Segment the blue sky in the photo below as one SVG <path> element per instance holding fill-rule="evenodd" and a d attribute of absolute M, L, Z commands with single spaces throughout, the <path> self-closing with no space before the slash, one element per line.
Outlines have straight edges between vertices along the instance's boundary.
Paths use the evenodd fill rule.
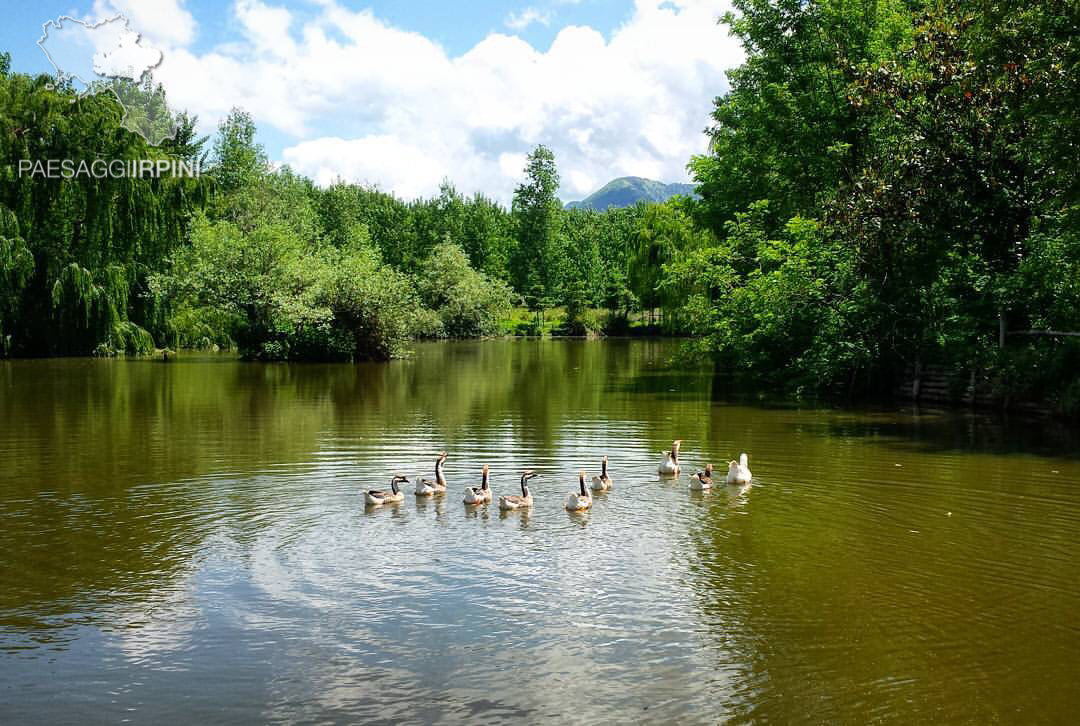
<path fill-rule="evenodd" d="M 716 19 L 727 7 L 727 0 L 541 0 L 518 2 L 307 0 L 88 0 L 76 4 L 9 3 L 0 35 L 0 47 L 11 52 L 15 71 L 54 72 L 37 43 L 43 23 L 62 14 L 93 22 L 122 12 L 144 46 L 161 51 L 164 60 L 153 74 L 166 88 L 171 105 L 197 113 L 206 133 L 235 105 L 252 112 L 268 155 L 326 184 L 336 178 L 371 184 L 408 198 L 432 193 L 445 177 L 467 193 L 481 192 L 505 201 L 519 178 L 525 154 L 540 142 L 556 151 L 564 199 L 580 198 L 616 176 L 631 174 L 669 181 L 685 181 L 689 155 L 703 151 L 711 99 L 727 89 L 724 70 L 740 63 L 741 51 Z"/>

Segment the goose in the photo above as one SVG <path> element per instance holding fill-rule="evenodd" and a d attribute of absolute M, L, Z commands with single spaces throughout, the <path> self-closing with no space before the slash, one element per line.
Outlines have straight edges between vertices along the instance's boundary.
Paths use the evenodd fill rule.
<path fill-rule="evenodd" d="M 417 482 L 415 492 L 419 496 L 424 496 L 438 494 L 444 494 L 446 491 L 446 481 L 442 469 L 443 464 L 447 456 L 446 452 L 441 452 L 436 462 L 435 469 L 435 480 L 421 479 Z"/>
<path fill-rule="evenodd" d="M 409 479 L 400 475 L 395 475 L 391 480 L 391 490 L 368 490 L 365 494 L 365 502 L 370 505 L 381 505 L 387 503 L 392 503 L 404 501 L 404 494 L 398 487 L 399 482 L 409 483 Z"/>
<path fill-rule="evenodd" d="M 734 461 L 729 461 L 729 468 L 726 479 L 727 485 L 741 485 L 751 483 L 752 475 L 748 465 L 748 457 L 746 453 L 742 453 L 738 462 Z"/>
<path fill-rule="evenodd" d="M 538 475 L 531 471 L 525 471 L 521 477 L 521 484 L 522 496 L 510 495 L 501 496 L 499 500 L 499 508 L 502 510 L 512 510 L 531 507 L 533 503 L 533 499 L 526 482 Z"/>
<path fill-rule="evenodd" d="M 604 455 L 602 462 L 602 473 L 598 476 L 593 476 L 591 487 L 593 491 L 605 491 L 613 487 L 613 481 L 608 474 L 607 469 L 608 461 L 608 457 Z"/>
<path fill-rule="evenodd" d="M 693 490 L 706 490 L 712 488 L 712 477 L 713 467 L 711 463 L 706 466 L 705 472 L 697 472 L 692 476 L 688 487 Z"/>
<path fill-rule="evenodd" d="M 477 505 L 491 502 L 493 497 L 492 491 L 489 487 L 489 467 L 485 464 L 482 471 L 482 482 L 480 487 L 465 487 L 464 503 L 468 505 Z"/>
<path fill-rule="evenodd" d="M 570 492 L 566 498 L 565 508 L 570 511 L 579 511 L 587 509 L 592 506 L 592 497 L 586 488 L 585 481 L 585 473 L 583 470 L 579 472 L 579 492 Z"/>
<path fill-rule="evenodd" d="M 666 458 L 660 465 L 657 472 L 662 476 L 675 477 L 679 475 L 680 467 L 678 457 L 679 449 L 683 440 L 676 440 L 672 442 L 672 447 L 669 452 L 665 452 Z"/>

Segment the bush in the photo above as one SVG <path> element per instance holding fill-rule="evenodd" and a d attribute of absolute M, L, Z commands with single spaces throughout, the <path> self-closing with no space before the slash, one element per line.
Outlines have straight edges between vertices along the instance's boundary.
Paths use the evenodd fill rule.
<path fill-rule="evenodd" d="M 596 335 L 603 331 L 604 326 L 601 314 L 597 311 L 589 309 L 578 310 L 575 315 L 569 315 L 554 332 L 559 335 L 570 336 L 591 336 Z"/>
<path fill-rule="evenodd" d="M 178 257 L 172 273 L 155 281 L 156 289 L 180 299 L 178 309 L 183 313 L 172 321 L 172 329 L 189 341 L 234 337 L 245 356 L 265 360 L 385 360 L 400 354 L 424 318 L 410 277 L 383 264 L 377 252 L 360 237 L 344 248 L 302 245 L 287 228 L 279 225 L 259 225 L 247 232 L 229 222 L 196 222 L 191 246 Z M 212 325 L 229 325 L 228 333 Z"/>
<path fill-rule="evenodd" d="M 325 309 L 333 316 L 331 325 L 350 337 L 350 357 L 354 360 L 384 360 L 401 355 L 421 322 L 425 320 L 419 300 L 409 277 L 382 263 L 377 252 L 368 246 L 342 251 L 331 248 L 318 257 L 311 274 L 317 278 L 310 312 L 319 317 Z"/>
<path fill-rule="evenodd" d="M 238 316 L 214 307 L 193 307 L 181 304 L 177 307 L 169 317 L 166 328 L 168 343 L 176 347 L 202 350 L 234 349 L 237 344 L 231 336 L 239 324 Z"/>
<path fill-rule="evenodd" d="M 440 339 L 448 337 L 446 331 L 443 321 L 437 312 L 425 307 L 421 307 L 418 311 L 415 320 L 413 335 L 418 338 L 431 340 Z"/>
<path fill-rule="evenodd" d="M 464 251 L 456 244 L 445 242 L 436 247 L 420 267 L 416 286 L 422 302 L 437 314 L 442 324 L 441 334 L 450 337 L 476 337 L 498 334 L 500 321 L 510 309 L 512 293 L 506 284 L 472 268 Z"/>
<path fill-rule="evenodd" d="M 603 323 L 602 331 L 605 335 L 612 336 L 626 336 L 630 334 L 631 328 L 629 317 L 621 314 L 609 312 Z"/>
<path fill-rule="evenodd" d="M 534 320 L 525 320 L 517 323 L 513 330 L 513 335 L 524 337 L 533 337 L 542 336 L 543 332 L 538 322 Z"/>

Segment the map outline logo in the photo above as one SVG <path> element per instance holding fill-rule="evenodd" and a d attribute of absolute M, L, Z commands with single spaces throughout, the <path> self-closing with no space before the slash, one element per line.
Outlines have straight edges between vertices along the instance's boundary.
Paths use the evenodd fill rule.
<path fill-rule="evenodd" d="M 179 128 L 174 113 L 166 105 L 164 87 L 154 84 L 152 72 L 164 59 L 163 51 L 142 44 L 142 34 L 131 28 L 127 16 L 119 14 L 96 22 L 85 21 L 65 14 L 42 24 L 43 33 L 37 42 L 56 72 L 59 82 L 75 84 L 76 80 L 85 88 L 75 88 L 77 94 L 72 103 L 81 98 L 108 90 L 124 110 L 120 125 L 143 138 L 151 146 L 159 146 L 166 141 L 174 139 Z"/>

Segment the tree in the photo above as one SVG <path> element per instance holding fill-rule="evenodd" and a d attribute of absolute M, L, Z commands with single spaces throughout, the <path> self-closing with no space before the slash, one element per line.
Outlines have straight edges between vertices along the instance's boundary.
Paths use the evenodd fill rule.
<path fill-rule="evenodd" d="M 416 286 L 422 302 L 440 317 L 444 334 L 453 337 L 474 337 L 492 335 L 497 332 L 499 322 L 509 310 L 511 302 L 511 291 L 506 284 L 472 268 L 463 250 L 453 243 L 445 242 L 435 248 L 421 267 Z"/>
<path fill-rule="evenodd" d="M 945 8 L 917 17 L 914 43 L 894 61 L 861 67 L 853 88 L 853 104 L 876 122 L 863 169 L 851 183 L 842 186 L 829 215 L 839 234 L 849 240 L 873 300 L 870 312 L 874 325 L 865 332 L 882 346 L 881 373 L 928 358 L 944 357 L 968 365 L 979 363 L 996 343 L 996 321 L 999 311 L 1018 304 L 1006 294 L 1008 280 L 1029 252 L 1026 245 L 1034 216 L 1045 202 L 1046 186 L 1033 183 L 1039 176 L 1024 155 L 1030 125 L 1016 122 L 1012 112 L 1032 90 L 1032 80 L 1020 69 L 982 64 L 971 32 L 972 18 L 965 10 Z"/>
<path fill-rule="evenodd" d="M 259 177 L 268 170 L 266 154 L 260 145 L 255 143 L 255 121 L 250 113 L 240 108 L 233 108 L 227 117 L 218 124 L 214 143 L 212 176 L 215 182 L 216 195 L 213 216 L 227 217 L 234 221 L 241 221 L 240 217 L 251 210 L 252 204 L 245 204 L 239 192 L 255 188 Z"/>
<path fill-rule="evenodd" d="M 318 281 L 313 295 L 316 305 L 330 310 L 333 316 L 326 339 L 336 344 L 335 331 L 340 330 L 349 336 L 350 345 L 346 350 L 352 360 L 387 360 L 402 354 L 408 342 L 416 333 L 424 312 L 408 275 L 384 265 L 373 248 L 367 245 L 348 250 L 324 250 L 314 270 Z M 340 345 L 327 346 L 332 353 L 343 349 Z"/>
<path fill-rule="evenodd" d="M 513 199 L 512 208 L 518 245 L 511 263 L 512 279 L 516 290 L 523 292 L 539 287 L 541 292 L 537 299 L 545 299 L 557 293 L 557 277 L 559 248 L 558 230 L 561 207 L 556 196 L 559 180 L 554 154 L 545 146 L 539 145 L 529 154 L 525 170 L 526 180 L 517 187 Z"/>
<path fill-rule="evenodd" d="M 505 280 L 509 279 L 509 261 L 516 245 L 512 232 L 512 220 L 504 208 L 495 202 L 478 194 L 466 202 L 461 244 L 468 255 L 472 267 L 485 273 L 490 276 Z"/>
<path fill-rule="evenodd" d="M 124 110 L 110 93 L 95 94 L 77 99 L 69 84 L 56 83 L 54 77 L 10 74 L 6 55 L 0 66 L 0 166 L 12 171 L 0 190 L 0 353 L 18 355 L 74 355 L 148 352 L 165 330 L 169 302 L 151 294 L 147 279 L 186 238 L 192 214 L 204 197 L 204 183 L 192 178 L 140 178 L 114 175 L 53 177 L 15 173 L 21 161 L 105 159 L 170 160 L 169 149 L 150 147 L 142 137 L 118 127 Z"/>
<path fill-rule="evenodd" d="M 851 65 L 886 57 L 910 34 L 909 12 L 903 0 L 886 0 L 871 4 L 829 0 L 809 3 L 796 0 L 734 0 L 734 10 L 722 19 L 742 42 L 747 55 L 744 64 L 729 72 L 730 92 L 715 100 L 710 154 L 694 157 L 690 165 L 703 201 L 695 207 L 699 220 L 719 235 L 724 223 L 758 199 L 772 200 L 770 226 L 774 231 L 795 214 L 814 215 L 819 195 L 830 190 L 854 171 L 869 131 L 865 121 L 847 99 L 848 70 Z"/>
<path fill-rule="evenodd" d="M 635 230 L 635 247 L 629 268 L 629 287 L 645 309 L 651 313 L 658 306 L 668 313 L 673 313 L 683 296 L 680 290 L 674 287 L 661 288 L 664 267 L 697 248 L 709 243 L 709 239 L 695 227 L 692 220 L 683 207 L 683 202 L 677 197 L 660 204 L 645 205 Z M 667 322 L 669 328 L 675 328 L 670 318 Z"/>
<path fill-rule="evenodd" d="M 186 302 L 188 308 L 236 321 L 231 334 L 245 356 L 266 360 L 289 359 L 385 360 L 401 353 L 420 316 L 420 304 L 410 277 L 384 265 L 364 234 L 341 248 L 330 245 L 311 246 L 299 239 L 284 225 L 260 225 L 249 232 L 226 220 L 199 220 L 195 226 L 191 246 L 181 252 L 171 274 L 157 284 L 171 296 Z"/>

